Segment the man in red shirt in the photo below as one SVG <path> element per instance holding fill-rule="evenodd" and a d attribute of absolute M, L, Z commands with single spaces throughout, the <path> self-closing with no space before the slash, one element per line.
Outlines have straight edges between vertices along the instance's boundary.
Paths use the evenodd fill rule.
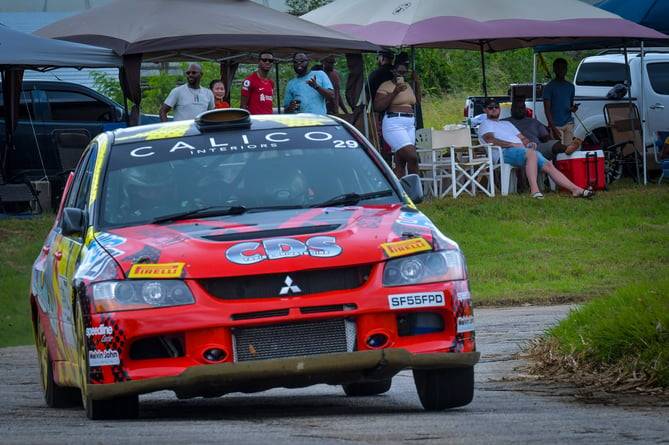
<path fill-rule="evenodd" d="M 246 109 L 252 114 L 273 114 L 273 100 L 274 82 L 268 76 L 274 62 L 273 54 L 268 51 L 264 51 L 259 54 L 258 70 L 244 79 L 241 90 L 241 95 L 240 104 L 241 108 Z"/>

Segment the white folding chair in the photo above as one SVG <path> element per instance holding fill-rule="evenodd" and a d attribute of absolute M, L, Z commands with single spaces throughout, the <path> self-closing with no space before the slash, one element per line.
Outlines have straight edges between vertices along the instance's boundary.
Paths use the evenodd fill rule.
<path fill-rule="evenodd" d="M 439 142 L 433 137 L 435 130 L 431 128 L 425 128 L 416 130 L 416 147 L 419 158 L 419 169 L 425 195 L 429 197 L 436 198 L 442 197 L 450 192 L 451 186 L 450 161 L 449 152 L 445 146 L 438 145 Z"/>

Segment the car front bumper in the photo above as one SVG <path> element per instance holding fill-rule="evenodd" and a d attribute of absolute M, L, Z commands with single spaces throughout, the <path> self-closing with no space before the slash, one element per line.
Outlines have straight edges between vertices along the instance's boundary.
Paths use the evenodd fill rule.
<path fill-rule="evenodd" d="M 480 360 L 480 352 L 456 353 L 428 353 L 414 354 L 404 349 L 381 349 L 375 350 L 262 360 L 238 363 L 225 363 L 194 366 L 175 376 L 136 380 L 110 384 L 88 384 L 88 393 L 92 399 L 108 399 L 135 394 L 141 394 L 164 390 L 173 390 L 179 398 L 188 398 L 201 396 L 214 397 L 233 392 L 242 392 L 251 393 L 278 387 L 303 387 L 319 384 L 331 384 L 335 385 L 387 379 L 404 369 L 438 369 L 474 366 Z"/>

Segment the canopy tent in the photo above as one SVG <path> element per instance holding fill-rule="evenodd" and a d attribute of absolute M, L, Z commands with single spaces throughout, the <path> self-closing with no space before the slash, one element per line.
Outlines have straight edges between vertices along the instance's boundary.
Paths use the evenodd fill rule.
<path fill-rule="evenodd" d="M 486 0 L 415 0 L 408 2 L 381 0 L 337 0 L 301 16 L 306 20 L 321 24 L 383 46 L 403 46 L 479 50 L 491 52 L 562 42 L 598 38 L 663 38 L 661 34 L 579 0 L 497 0 L 493 2 Z"/>
<path fill-rule="evenodd" d="M 624 18 L 639 24 L 656 30 L 664 34 L 669 35 L 669 21 L 666 20 L 669 18 L 669 0 L 637 0 L 633 1 L 625 0 L 605 0 L 594 5 L 599 8 L 619 15 Z"/>
<path fill-rule="evenodd" d="M 664 39 L 655 39 L 651 38 L 639 39 L 640 53 L 641 60 L 640 69 L 646 69 L 643 60 L 646 47 L 664 47 L 669 46 L 669 24 L 666 19 L 669 15 L 669 0 L 639 0 L 632 2 L 625 0 L 604 0 L 594 5 L 598 8 L 617 14 L 626 19 L 646 27 L 651 28 L 663 34 Z M 548 45 L 535 47 L 535 62 L 537 53 L 556 51 L 564 51 L 588 48 L 606 48 L 612 46 L 610 41 L 596 40 L 588 40 L 580 42 L 568 42 L 560 44 Z M 638 99 L 642 123 L 647 122 L 648 109 L 645 105 L 645 98 L 642 94 Z M 644 185 L 648 182 L 646 158 L 644 155 L 642 167 Z M 632 101 L 631 92 L 628 88 L 627 98 L 630 105 L 630 113 L 632 113 Z M 647 142 L 647 132 L 642 131 L 642 144 L 645 148 Z M 624 47 L 626 59 L 627 57 L 628 41 L 618 46 Z M 644 81 L 645 75 L 639 78 Z M 641 91 L 645 90 L 642 84 Z"/>
<path fill-rule="evenodd" d="M 112 49 L 124 58 L 124 68 L 121 74 L 121 84 L 127 97 L 138 106 L 142 102 L 139 77 L 141 61 L 214 61 L 221 64 L 221 75 L 230 90 L 231 75 L 240 61 L 257 61 L 257 53 L 262 50 L 272 50 L 278 58 L 287 57 L 294 52 L 303 51 L 310 54 L 355 53 L 379 50 L 378 46 L 349 35 L 301 19 L 247 0 L 117 0 L 56 22 L 35 31 L 36 35 L 96 45 Z"/>
<path fill-rule="evenodd" d="M 479 50 L 484 63 L 483 53 L 558 43 L 597 39 L 645 39 L 666 37 L 661 34 L 579 0 L 497 0 L 493 2 L 486 0 L 414 0 L 410 2 L 381 0 L 337 0 L 301 16 L 306 20 L 321 24 L 383 46 L 394 47 L 415 47 Z M 487 94 L 485 83 L 485 65 L 483 62 L 484 95 Z"/>
<path fill-rule="evenodd" d="M 11 165 L 6 165 L 7 151 L 15 149 L 13 137 L 17 122 L 19 98 L 24 69 L 30 69 L 43 71 L 58 68 L 75 68 L 122 67 L 122 58 L 109 49 L 69 42 L 65 42 L 41 37 L 13 30 L 4 25 L 0 24 L 0 63 L 6 132 L 6 140 L 0 146 L 1 173 L 3 181 L 12 176 L 12 170 Z"/>

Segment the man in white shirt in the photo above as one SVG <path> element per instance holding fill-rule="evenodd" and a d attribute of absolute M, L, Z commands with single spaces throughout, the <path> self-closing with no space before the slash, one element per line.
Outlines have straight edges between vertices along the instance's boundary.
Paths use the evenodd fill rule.
<path fill-rule="evenodd" d="M 546 173 L 557 185 L 571 192 L 573 197 L 589 198 L 594 196 L 594 191 L 581 188 L 573 183 L 537 150 L 537 144 L 526 138 L 510 121 L 501 121 L 499 117 L 501 112 L 499 102 L 493 98 L 488 98 L 485 103 L 484 110 L 487 118 L 479 125 L 478 136 L 480 141 L 501 147 L 503 150 L 504 162 L 517 167 L 524 167 L 530 187 L 531 196 L 536 199 L 545 199 L 539 188 L 537 179 L 539 170 Z"/>
<path fill-rule="evenodd" d="M 202 75 L 202 68 L 200 64 L 196 63 L 191 63 L 186 72 L 188 82 L 175 88 L 171 91 L 159 110 L 160 120 L 165 123 L 168 119 L 167 113 L 173 109 L 173 118 L 175 121 L 192 119 L 204 111 L 215 109 L 215 99 L 213 93 L 207 88 L 200 86 Z"/>

